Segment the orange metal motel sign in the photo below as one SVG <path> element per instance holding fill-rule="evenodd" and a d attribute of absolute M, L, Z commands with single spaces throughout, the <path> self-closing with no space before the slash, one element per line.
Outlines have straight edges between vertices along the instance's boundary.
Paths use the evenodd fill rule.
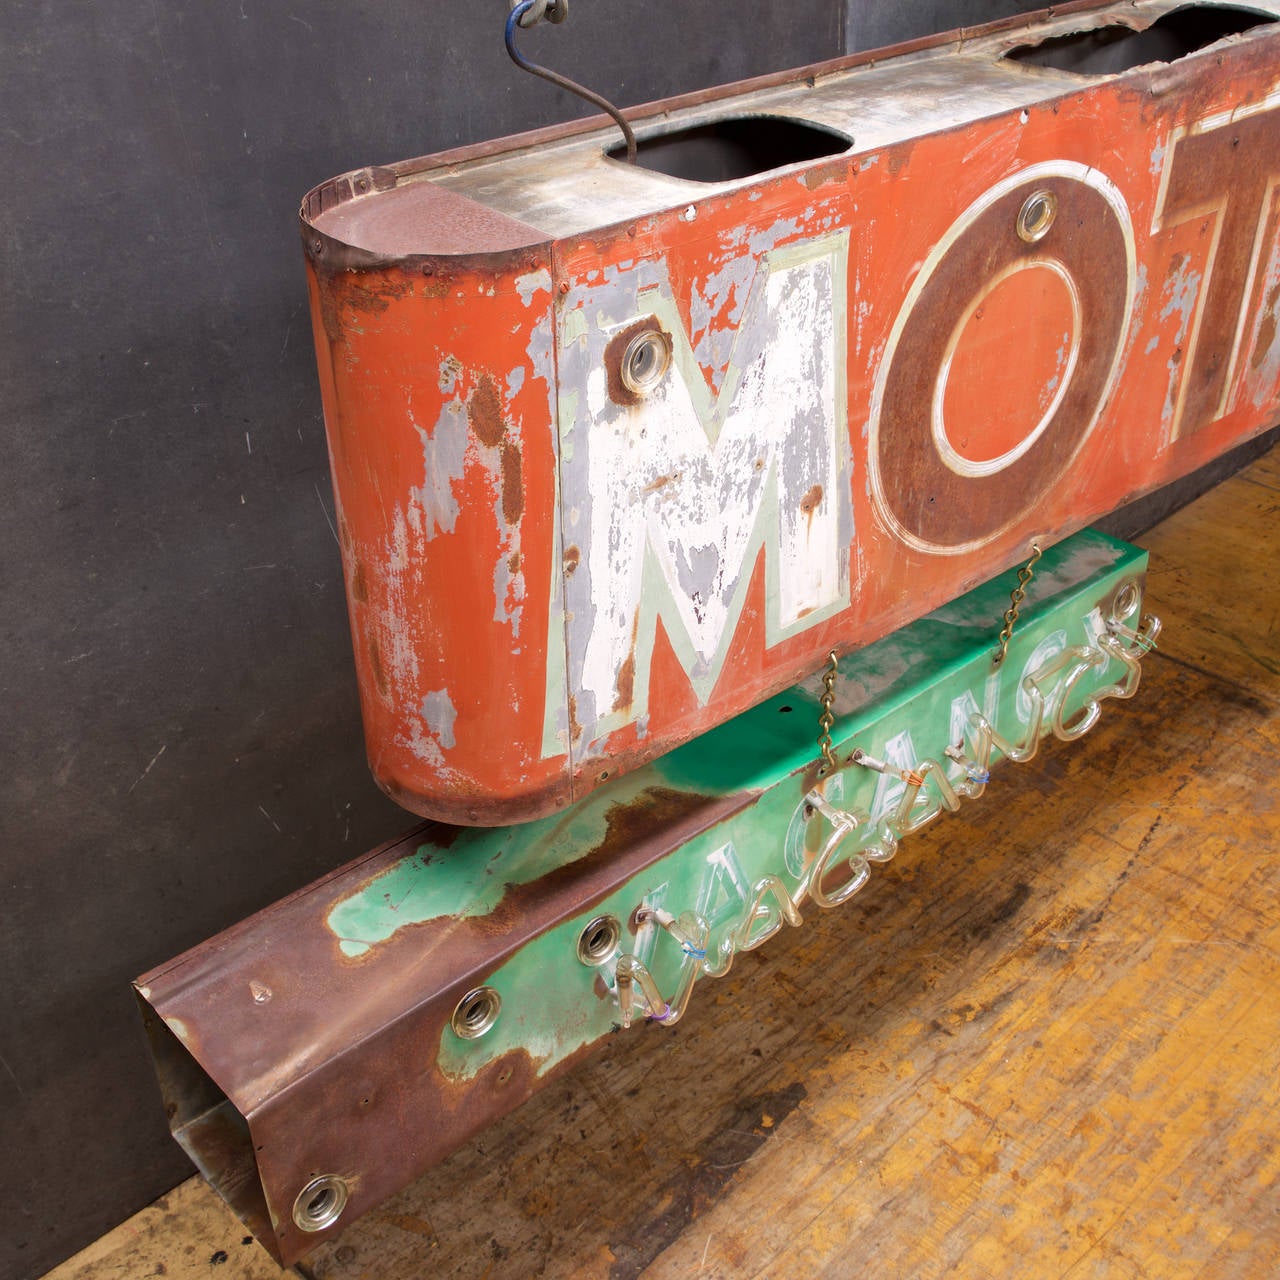
<path fill-rule="evenodd" d="M 466 825 L 508 823 L 556 811 L 602 782 L 711 728 L 846 651 L 884 635 L 1129 499 L 1184 474 L 1278 420 L 1280 280 L 1276 188 L 1280 175 L 1280 37 L 1270 0 L 1242 10 L 1150 3 L 1085 5 L 633 111 L 642 165 L 610 156 L 617 136 L 594 121 L 341 177 L 310 192 L 301 214 L 369 757 L 378 782 L 410 810 Z M 1056 49 L 1113 45 L 1117 33 L 1166 59 L 1099 73 L 1065 69 Z"/>

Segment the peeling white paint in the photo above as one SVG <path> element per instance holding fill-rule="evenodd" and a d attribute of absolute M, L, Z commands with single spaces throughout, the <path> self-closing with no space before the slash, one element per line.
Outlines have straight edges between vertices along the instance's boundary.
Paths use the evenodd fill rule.
<path fill-rule="evenodd" d="M 1165 400 L 1162 409 L 1162 419 L 1173 427 L 1181 382 L 1181 371 L 1185 363 L 1187 335 L 1197 315 L 1197 306 L 1201 290 L 1202 274 L 1195 270 L 1187 256 L 1182 254 L 1181 260 L 1165 280 L 1163 294 L 1165 301 L 1158 317 L 1164 322 L 1176 315 L 1178 319 L 1172 342 L 1173 346 L 1166 365 L 1168 377 Z"/>
<path fill-rule="evenodd" d="M 543 292 L 550 292 L 552 288 L 552 278 L 549 270 L 545 268 L 539 268 L 515 278 L 515 287 L 524 306 L 529 307 L 536 293 Z"/>
<path fill-rule="evenodd" d="M 445 403 L 437 422 L 430 432 L 417 428 L 423 451 L 423 484 L 410 492 L 410 519 L 423 538 L 429 542 L 438 532 L 452 533 L 461 510 L 452 488 L 464 475 L 466 449 L 469 433 L 465 405 L 459 396 Z"/>
<path fill-rule="evenodd" d="M 411 688 L 416 680 L 419 668 L 418 646 L 407 630 L 403 619 L 409 617 L 406 578 L 412 567 L 412 558 L 419 539 L 412 535 L 408 513 L 399 507 L 394 514 L 391 541 L 386 553 L 387 574 L 385 611 L 380 609 L 372 627 L 393 702 L 401 691 Z"/>
<path fill-rule="evenodd" d="M 576 301 L 588 320 L 584 339 L 561 349 L 562 384 L 577 391 L 573 409 L 592 425 L 561 458 L 565 504 L 585 525 L 571 534 L 580 556 L 575 572 L 563 580 L 567 612 L 569 685 L 584 734 L 584 747 L 647 711 L 649 664 L 659 618 L 700 700 L 709 697 L 725 660 L 760 550 L 765 549 L 767 644 L 812 627 L 847 605 L 852 515 L 847 503 L 848 456 L 843 371 L 847 231 L 766 254 L 732 285 L 744 295 L 727 371 L 718 390 L 709 389 L 665 279 L 647 270 L 582 294 Z M 648 313 L 672 336 L 673 360 L 665 380 L 632 408 L 611 402 L 602 354 L 612 335 Z M 562 433 L 569 433 L 571 418 L 561 397 Z"/>
<path fill-rule="evenodd" d="M 444 749 L 452 749 L 456 744 L 454 729 L 457 712 L 446 688 L 426 693 L 420 705 L 420 713 L 427 730 Z"/>

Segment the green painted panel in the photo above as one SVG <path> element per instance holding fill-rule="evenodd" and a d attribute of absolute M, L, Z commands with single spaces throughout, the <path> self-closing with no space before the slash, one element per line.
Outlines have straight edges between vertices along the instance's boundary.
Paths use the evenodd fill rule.
<path fill-rule="evenodd" d="M 1049 733 L 1074 737 L 1092 722 L 1098 700 L 1132 695 L 1148 641 L 1138 633 L 1145 553 L 1091 530 L 1046 551 L 1029 588 L 1005 662 L 993 664 L 995 641 L 1016 575 L 1007 573 L 839 663 L 833 736 L 839 768 L 820 774 L 816 741 L 821 673 L 648 766 L 596 791 L 562 815 L 509 829 L 461 831 L 447 849 L 428 845 L 332 908 L 327 922 L 349 955 L 363 954 L 405 928 L 452 916 L 480 916 L 496 910 L 509 886 L 528 884 L 599 846 L 612 808 L 657 787 L 696 795 L 753 793 L 750 803 L 652 862 L 600 901 L 522 945 L 483 980 L 503 1001 L 493 1028 L 471 1041 L 445 1030 L 438 1063 L 448 1077 L 463 1080 L 516 1049 L 529 1053 L 543 1073 L 624 1022 L 617 993 L 617 964 L 631 971 L 635 1018 L 674 1022 L 707 979 L 727 969 L 740 947 L 848 893 L 905 837 L 970 794 L 979 803 L 989 766 L 1010 754 L 1021 758 Z M 620 925 L 620 942 L 597 964 L 578 959 L 578 939 L 591 920 L 612 915 Z M 850 760 L 855 749 L 887 765 L 885 773 Z M 825 872 L 814 870 L 828 845 L 834 849 Z M 656 994 L 651 1009 L 642 990 L 647 975 Z"/>

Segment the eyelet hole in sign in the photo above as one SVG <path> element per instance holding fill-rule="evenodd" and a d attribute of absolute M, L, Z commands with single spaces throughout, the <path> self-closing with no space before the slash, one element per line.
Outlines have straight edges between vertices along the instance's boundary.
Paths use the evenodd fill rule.
<path fill-rule="evenodd" d="M 622 380 L 627 389 L 636 395 L 647 395 L 660 383 L 670 363 L 670 346 L 666 335 L 658 330 L 646 330 L 632 337 L 625 350 L 621 367 Z"/>
<path fill-rule="evenodd" d="M 295 1199 L 292 1215 L 296 1226 L 307 1233 L 320 1231 L 334 1224 L 345 1209 L 349 1196 L 349 1189 L 345 1180 L 334 1175 L 323 1175 L 313 1179 L 302 1188 Z"/>
<path fill-rule="evenodd" d="M 606 915 L 591 920 L 583 929 L 578 939 L 577 950 L 578 958 L 583 964 L 594 967 L 608 960 L 614 954 L 621 936 L 620 924 L 616 916 Z"/>
<path fill-rule="evenodd" d="M 1025 200 L 1019 212 L 1016 229 L 1020 238 L 1027 243 L 1034 243 L 1044 238 L 1051 228 L 1056 218 L 1058 203 L 1056 195 L 1052 191 L 1041 190 L 1033 193 Z"/>
<path fill-rule="evenodd" d="M 488 1032 L 495 1023 L 501 1008 L 501 999 L 497 991 L 490 987 L 480 987 L 465 994 L 455 1008 L 451 1021 L 452 1030 L 462 1039 L 476 1039 Z"/>

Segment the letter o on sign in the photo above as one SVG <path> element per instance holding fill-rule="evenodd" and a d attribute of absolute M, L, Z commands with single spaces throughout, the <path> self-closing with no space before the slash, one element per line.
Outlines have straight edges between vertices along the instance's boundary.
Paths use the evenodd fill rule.
<path fill-rule="evenodd" d="M 1132 304 L 1136 270 L 1133 233 L 1126 203 L 1117 188 L 1102 175 L 1074 162 L 1058 161 L 1031 166 L 997 184 L 965 210 L 927 257 L 894 323 L 874 388 L 869 427 L 870 483 L 877 510 L 899 539 L 919 550 L 937 554 L 959 554 L 986 545 L 1030 513 L 1073 460 L 1095 426 L 1117 375 Z M 948 440 L 942 418 L 945 389 L 962 331 L 994 288 L 1032 268 L 1045 270 L 1068 299 L 1073 333 L 1046 404 L 1022 422 L 993 424 L 1003 445 L 995 456 L 975 463 L 962 457 Z M 979 371 L 993 382 L 1019 363 L 1016 341 L 981 356 L 992 366 Z M 969 417 L 982 406 L 967 406 Z"/>

